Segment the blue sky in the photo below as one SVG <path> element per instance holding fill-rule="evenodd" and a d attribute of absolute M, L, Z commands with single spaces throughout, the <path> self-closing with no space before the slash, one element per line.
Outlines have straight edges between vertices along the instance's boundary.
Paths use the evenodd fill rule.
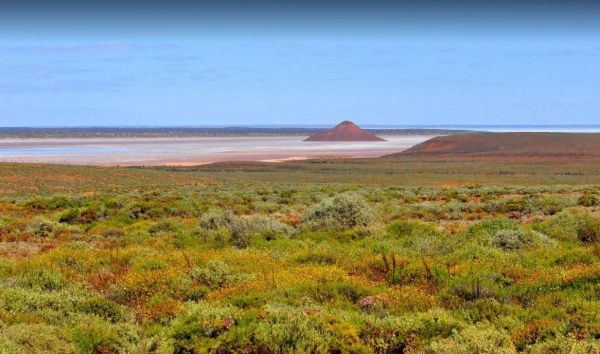
<path fill-rule="evenodd" d="M 158 6 L 148 13 L 112 8 L 39 9 L 31 14 L 17 7 L 0 17 L 0 126 L 223 125 L 296 125 L 331 124 L 348 119 L 368 125 L 539 124 L 600 124 L 600 32 L 593 11 L 587 11 L 585 2 L 578 7 L 549 9 L 541 13 L 512 7 L 481 9 L 472 12 L 446 8 L 354 7 L 337 13 L 335 5 L 317 11 L 312 3 L 303 8 L 281 9 L 271 5 L 250 9 L 221 7 L 168 11 Z"/>

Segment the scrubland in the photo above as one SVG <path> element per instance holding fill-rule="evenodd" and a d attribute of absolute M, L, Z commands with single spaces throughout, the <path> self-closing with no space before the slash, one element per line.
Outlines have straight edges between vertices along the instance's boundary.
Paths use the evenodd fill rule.
<path fill-rule="evenodd" d="M 591 161 L 486 163 L 482 162 L 396 162 L 386 159 L 377 161 L 317 161 L 270 165 L 265 164 L 223 165 L 194 168 L 142 169 L 0 164 L 0 353 L 517 353 L 600 353 L 600 167 Z"/>

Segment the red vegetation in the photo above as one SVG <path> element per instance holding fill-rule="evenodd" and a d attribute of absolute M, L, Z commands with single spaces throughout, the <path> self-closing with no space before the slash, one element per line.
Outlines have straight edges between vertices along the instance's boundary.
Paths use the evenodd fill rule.
<path fill-rule="evenodd" d="M 362 129 L 352 122 L 350 121 L 343 121 L 335 127 L 325 132 L 319 133 L 309 137 L 304 141 L 384 141 L 384 139 Z"/>

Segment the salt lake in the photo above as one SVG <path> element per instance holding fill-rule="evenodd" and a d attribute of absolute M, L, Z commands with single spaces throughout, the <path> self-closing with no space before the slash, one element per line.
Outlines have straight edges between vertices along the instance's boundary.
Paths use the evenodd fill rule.
<path fill-rule="evenodd" d="M 379 142 L 304 142 L 304 136 L 221 137 L 149 138 L 122 138 L 4 139 L 0 140 L 0 161 L 5 162 L 45 163 L 95 165 L 187 165 L 204 164 L 225 161 L 280 161 L 321 157 L 376 157 L 399 152 L 432 137 L 421 135 L 392 135 L 383 137 L 387 141 Z"/>

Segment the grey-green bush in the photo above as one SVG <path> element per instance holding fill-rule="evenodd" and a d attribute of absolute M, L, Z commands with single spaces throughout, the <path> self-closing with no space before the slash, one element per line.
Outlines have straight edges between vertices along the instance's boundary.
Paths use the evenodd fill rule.
<path fill-rule="evenodd" d="M 228 242 L 238 248 L 245 248 L 249 246 L 251 234 L 250 226 L 248 221 L 242 218 L 235 216 L 231 211 L 213 210 L 204 214 L 200 217 L 199 224 L 204 237 L 207 239 L 217 239 L 221 241 L 226 237 Z M 214 236 L 212 237 L 206 237 L 207 231 L 209 236 Z M 224 235 L 224 230 L 227 235 Z"/>
<path fill-rule="evenodd" d="M 31 221 L 27 226 L 27 231 L 33 235 L 37 237 L 47 237 L 52 236 L 54 232 L 58 225 L 56 222 L 40 218 Z"/>
<path fill-rule="evenodd" d="M 283 237 L 288 237 L 293 233 L 293 229 L 288 225 L 277 220 L 271 218 L 260 216 L 256 216 L 249 219 L 247 219 L 248 225 L 252 233 L 258 235 L 267 240 L 272 240 L 277 239 Z"/>
<path fill-rule="evenodd" d="M 207 286 L 212 289 L 216 289 L 248 278 L 248 276 L 243 274 L 236 274 L 232 268 L 226 264 L 220 261 L 212 260 L 213 261 L 208 261 L 206 265 L 202 267 L 194 267 L 192 271 L 192 278 L 202 284 Z"/>
<path fill-rule="evenodd" d="M 494 246 L 508 251 L 533 248 L 539 246 L 548 246 L 553 244 L 552 240 L 544 235 L 534 231 L 528 230 L 499 230 L 492 237 L 492 243 Z"/>
<path fill-rule="evenodd" d="M 455 354 L 459 353 L 482 354 L 510 354 L 517 353 L 509 335 L 490 326 L 482 325 L 469 326 L 461 331 L 456 331 L 447 339 L 434 342 L 429 347 L 426 352 L 432 354 Z"/>
<path fill-rule="evenodd" d="M 344 193 L 324 200 L 310 208 L 306 213 L 302 221 L 304 224 L 317 227 L 339 229 L 348 229 L 357 226 L 370 226 L 374 221 L 374 217 L 372 209 L 361 196 L 353 193 Z"/>

